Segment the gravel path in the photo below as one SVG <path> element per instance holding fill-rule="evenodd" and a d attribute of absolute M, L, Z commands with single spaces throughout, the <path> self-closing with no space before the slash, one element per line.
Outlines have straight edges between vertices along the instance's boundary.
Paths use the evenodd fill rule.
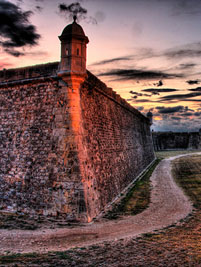
<path fill-rule="evenodd" d="M 73 247 L 90 245 L 95 244 L 100 242 L 132 237 L 166 227 L 186 217 L 192 210 L 192 206 L 190 202 L 173 180 L 171 173 L 170 161 L 185 155 L 182 155 L 171 158 L 162 160 L 153 173 L 151 177 L 152 187 L 151 198 L 151 202 L 148 208 L 141 213 L 135 216 L 128 216 L 118 220 L 112 221 L 97 222 L 86 225 L 88 226 L 77 227 L 70 229 L 47 229 L 31 231 L 29 230 L 0 230 L 0 254 L 7 253 L 8 251 L 14 253 L 43 252 L 52 251 L 62 251 Z"/>

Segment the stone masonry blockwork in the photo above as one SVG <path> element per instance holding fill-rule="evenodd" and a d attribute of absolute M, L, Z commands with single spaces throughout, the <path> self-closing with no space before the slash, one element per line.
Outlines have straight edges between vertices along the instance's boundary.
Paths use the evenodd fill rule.
<path fill-rule="evenodd" d="M 59 81 L 54 80 L 43 82 L 39 82 L 17 85 L 12 84 L 11 86 L 1 87 L 0 92 L 0 191 L 1 209 L 6 209 L 30 213 L 34 213 L 56 215 L 60 213 L 66 213 L 68 218 L 77 218 L 79 213 L 79 207 L 83 202 L 83 189 L 79 177 L 79 163 L 76 150 L 77 149 L 71 129 L 71 123 L 68 112 L 69 108 L 67 101 L 67 90 L 60 86 Z"/>
<path fill-rule="evenodd" d="M 122 99 L 115 92 L 108 88 L 93 75 L 88 72 L 88 78 L 81 88 L 81 106 L 83 126 L 83 145 L 87 152 L 87 157 L 84 163 L 85 170 L 84 185 L 85 183 L 86 200 L 89 217 L 93 218 L 109 203 L 135 178 L 153 161 L 154 157 L 149 120 Z"/>
<path fill-rule="evenodd" d="M 153 161 L 154 157 L 149 120 L 131 106 L 124 100 L 88 71 L 83 83 L 76 94 L 70 86 L 62 78 L 57 76 L 58 63 L 49 64 L 0 72 L 0 209 L 30 213 L 56 216 L 63 213 L 67 219 L 74 219 L 84 221 L 89 221 L 96 216 L 144 169 Z M 73 118 L 79 118 L 79 129 L 76 133 Z M 72 101 L 75 93 L 78 102 Z"/>

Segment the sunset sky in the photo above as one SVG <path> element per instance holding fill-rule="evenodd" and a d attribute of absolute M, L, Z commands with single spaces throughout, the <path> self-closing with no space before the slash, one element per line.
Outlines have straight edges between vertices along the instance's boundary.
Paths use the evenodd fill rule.
<path fill-rule="evenodd" d="M 154 123 L 152 128 L 157 131 L 198 131 L 201 127 L 201 0 L 79 0 L 80 6 L 86 10 L 84 16 L 80 17 L 79 21 L 90 41 L 87 50 L 87 68 L 116 91 L 132 105 L 145 114 L 151 109 L 154 116 Z M 77 2 L 57 0 L 0 0 L 0 69 L 7 68 L 13 68 L 51 62 L 60 61 L 60 42 L 58 38 L 65 26 L 73 21 L 64 7 Z M 19 40 L 14 33 L 30 29 L 31 33 L 28 37 L 22 33 L 23 38 Z M 8 27 L 15 24 L 16 28 L 12 33 Z M 33 13 L 24 13 L 29 11 Z"/>

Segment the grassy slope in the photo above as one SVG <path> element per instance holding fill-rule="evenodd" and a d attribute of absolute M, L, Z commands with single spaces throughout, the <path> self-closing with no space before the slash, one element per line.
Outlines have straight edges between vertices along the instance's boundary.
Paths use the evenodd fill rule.
<path fill-rule="evenodd" d="M 154 235 L 152 236 L 148 236 L 147 240 L 155 242 L 161 247 L 167 247 L 167 243 L 172 250 L 176 252 L 177 250 L 182 251 L 185 256 L 185 260 L 183 264 L 178 266 L 201 266 L 201 156 L 195 156 L 184 157 L 176 160 L 172 163 L 173 168 L 173 175 L 177 183 L 182 187 L 184 191 L 190 198 L 193 203 L 194 207 L 196 208 L 191 216 L 188 217 L 181 225 L 168 230 L 163 233 Z"/>
<path fill-rule="evenodd" d="M 127 194 L 121 201 L 119 204 L 114 205 L 113 209 L 107 213 L 104 217 L 108 219 L 116 219 L 123 215 L 135 215 L 141 212 L 148 207 L 148 206 L 150 202 L 150 190 L 151 192 L 150 179 L 151 175 L 156 167 L 160 161 L 160 160 L 157 159 L 154 163 L 142 177 L 135 183 L 131 189 Z"/>

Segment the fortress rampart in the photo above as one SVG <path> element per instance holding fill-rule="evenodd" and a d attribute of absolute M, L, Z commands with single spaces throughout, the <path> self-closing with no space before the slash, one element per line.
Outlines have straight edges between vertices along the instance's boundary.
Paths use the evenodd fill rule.
<path fill-rule="evenodd" d="M 86 70 L 86 46 L 88 39 L 85 35 L 81 26 L 74 22 L 66 27 L 60 37 L 61 43 L 61 62 L 52 63 L 23 68 L 0 71 L 0 210 L 57 216 L 61 214 L 68 220 L 90 221 L 95 217 L 110 203 L 154 160 L 154 156 L 149 119 L 131 106 L 110 88 L 109 88 L 95 76 Z"/>
<path fill-rule="evenodd" d="M 69 101 L 69 89 L 63 80 L 56 75 L 58 63 L 50 64 L 0 72 L 0 162 L 0 181 L 1 209 L 9 209 L 32 213 L 38 213 L 56 215 L 63 212 L 70 218 L 77 218 L 84 221 L 88 215 L 89 219 L 94 217 L 126 187 L 154 158 L 150 132 L 149 120 L 93 75 L 89 72 L 79 91 L 80 103 L 79 102 L 80 131 L 78 139 L 73 130 L 70 111 L 73 107 L 73 103 Z M 42 76 L 49 68 L 49 76 Z"/>

